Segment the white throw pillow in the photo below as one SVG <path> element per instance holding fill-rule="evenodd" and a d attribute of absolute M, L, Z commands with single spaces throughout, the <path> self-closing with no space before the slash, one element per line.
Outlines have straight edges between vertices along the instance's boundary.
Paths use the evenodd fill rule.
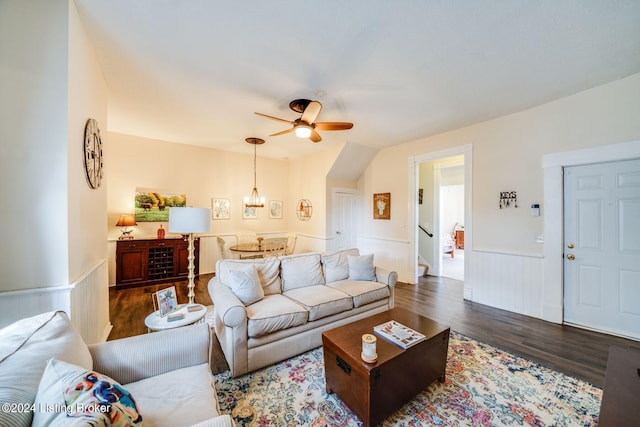
<path fill-rule="evenodd" d="M 357 248 L 350 249 L 342 250 L 326 253 L 322 255 L 322 262 L 326 283 L 328 283 L 348 279 L 349 275 L 349 267 L 347 258 L 349 255 L 358 256 L 359 252 Z"/>
<path fill-rule="evenodd" d="M 89 369 L 93 369 L 93 361 L 88 349 L 82 338 L 72 325 L 67 315 L 63 312 L 48 312 L 20 320 L 0 330 L 0 404 L 9 403 L 23 404 L 25 408 L 34 401 L 38 388 L 39 383 L 48 361 L 52 357 Z M 32 412 L 9 412 L 0 410 L 0 426 L 11 425 L 32 425 Z"/>
<path fill-rule="evenodd" d="M 142 425 L 142 417 L 139 413 L 136 403 L 130 393 L 114 380 L 107 376 L 52 358 L 48 362 L 38 388 L 34 405 L 34 410 L 33 426 L 63 425 L 68 426 L 100 425 L 109 426 L 133 426 Z"/>
<path fill-rule="evenodd" d="M 356 256 L 348 255 L 349 273 L 349 280 L 375 281 L 376 279 L 375 270 L 373 262 L 374 257 L 373 253 L 368 255 Z"/>
<path fill-rule="evenodd" d="M 229 281 L 229 285 L 232 291 L 245 306 L 250 305 L 264 298 L 264 291 L 260 283 L 256 268 L 251 264 L 247 264 L 237 268 L 229 270 L 228 275 Z"/>

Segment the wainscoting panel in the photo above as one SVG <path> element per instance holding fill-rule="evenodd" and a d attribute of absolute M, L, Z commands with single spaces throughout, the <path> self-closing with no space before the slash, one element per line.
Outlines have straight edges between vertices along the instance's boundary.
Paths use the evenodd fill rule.
<path fill-rule="evenodd" d="M 58 310 L 62 310 L 68 313 L 70 312 L 70 298 L 71 286 L 58 286 L 60 287 L 40 288 L 16 291 L 0 292 L 0 328 L 8 325 L 18 320 L 46 312 Z"/>
<path fill-rule="evenodd" d="M 200 236 L 199 251 L 199 274 L 208 274 L 215 271 L 215 265 L 218 259 L 219 259 L 216 236 L 206 235 L 208 236 Z"/>
<path fill-rule="evenodd" d="M 370 236 L 358 236 L 358 247 L 362 255 L 374 253 L 374 265 L 397 272 L 399 276 L 398 280 L 405 283 L 416 283 L 415 278 L 413 276 L 413 266 L 409 264 L 406 254 L 409 247 L 409 241 Z"/>
<path fill-rule="evenodd" d="M 78 279 L 75 283 L 71 285 L 70 300 L 70 311 L 68 311 L 72 323 L 79 332 L 87 344 L 102 342 L 106 340 L 111 329 L 111 324 L 109 318 L 108 269 L 108 264 L 106 259 L 101 261 L 93 268 L 89 270 Z"/>
<path fill-rule="evenodd" d="M 106 340 L 111 328 L 109 316 L 108 277 L 107 260 L 102 260 L 81 276 L 77 281 L 70 285 L 53 287 L 4 292 L 0 293 L 0 328 L 20 319 L 46 312 L 60 310 L 64 311 L 69 315 L 71 322 L 87 343 L 101 342 Z"/>
<path fill-rule="evenodd" d="M 534 317 L 542 318 L 542 295 L 544 271 L 544 265 L 542 256 L 521 255 L 474 250 L 468 266 L 470 272 L 465 277 L 468 287 L 472 289 L 472 301 Z"/>

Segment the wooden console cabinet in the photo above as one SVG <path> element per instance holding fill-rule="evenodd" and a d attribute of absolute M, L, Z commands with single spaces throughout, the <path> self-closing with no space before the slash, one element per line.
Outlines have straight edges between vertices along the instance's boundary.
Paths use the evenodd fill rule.
<path fill-rule="evenodd" d="M 127 240 L 117 240 L 116 251 L 116 286 L 124 287 L 176 281 L 186 278 L 188 274 L 188 242 L 181 238 L 169 239 Z M 197 275 L 199 271 L 199 239 L 195 239 L 194 243 L 195 267 L 194 273 Z"/>
<path fill-rule="evenodd" d="M 464 230 L 455 230 L 455 241 L 456 249 L 464 249 Z"/>

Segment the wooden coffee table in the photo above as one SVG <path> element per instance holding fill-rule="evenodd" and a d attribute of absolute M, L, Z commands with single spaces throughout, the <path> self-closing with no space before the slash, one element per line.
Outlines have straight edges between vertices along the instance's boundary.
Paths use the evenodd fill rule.
<path fill-rule="evenodd" d="M 450 327 L 401 308 L 395 308 L 388 311 L 323 332 L 322 336 L 327 393 L 334 392 L 356 415 L 366 427 L 373 426 L 381 422 L 417 394 L 428 387 L 436 379 L 444 383 Z M 377 334 L 377 350 L 378 360 L 374 363 L 366 363 L 361 358 L 362 345 L 361 336 L 366 333 L 373 333 L 373 327 L 390 320 L 395 320 L 425 335 L 427 339 L 405 350 Z"/>

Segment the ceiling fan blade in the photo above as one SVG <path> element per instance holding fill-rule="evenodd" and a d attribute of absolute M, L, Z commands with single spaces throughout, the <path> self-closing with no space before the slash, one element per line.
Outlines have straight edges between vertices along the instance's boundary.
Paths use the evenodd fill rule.
<path fill-rule="evenodd" d="M 350 129 L 353 127 L 353 123 L 343 122 L 317 122 L 319 123 L 315 123 L 315 128 L 321 130 L 335 131 L 336 130 L 345 130 Z"/>
<path fill-rule="evenodd" d="M 318 117 L 322 108 L 322 104 L 317 101 L 311 101 L 302 114 L 301 119 L 302 120 L 310 124 Z"/>
<path fill-rule="evenodd" d="M 269 135 L 270 136 L 277 136 L 286 134 L 294 131 L 294 130 L 293 126 L 292 128 L 279 132 Z"/>
<path fill-rule="evenodd" d="M 264 114 L 263 113 L 255 112 L 254 114 L 267 118 L 277 121 L 285 123 L 292 124 L 293 126 L 293 122 L 291 121 L 275 117 Z"/>
<path fill-rule="evenodd" d="M 315 129 L 313 129 L 309 138 L 312 142 L 317 143 L 321 141 L 322 141 L 322 139 L 321 137 Z"/>

